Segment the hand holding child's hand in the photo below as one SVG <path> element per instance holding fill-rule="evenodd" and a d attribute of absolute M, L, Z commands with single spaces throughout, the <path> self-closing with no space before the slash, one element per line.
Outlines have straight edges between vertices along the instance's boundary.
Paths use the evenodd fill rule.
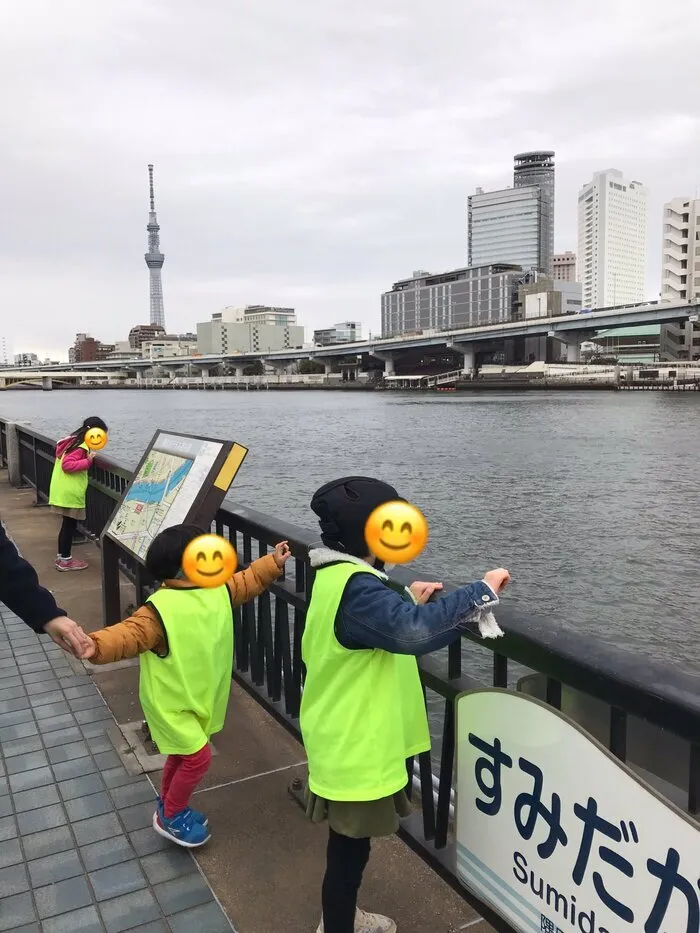
<path fill-rule="evenodd" d="M 410 585 L 409 589 L 419 605 L 425 604 L 435 592 L 443 589 L 443 583 L 417 581 Z"/>
<path fill-rule="evenodd" d="M 287 541 L 282 542 L 277 544 L 275 548 L 273 556 L 276 564 L 279 569 L 282 569 L 291 555 L 291 551 Z"/>
<path fill-rule="evenodd" d="M 487 584 L 496 595 L 499 595 L 511 581 L 511 577 L 508 571 L 504 568 L 500 568 L 489 571 L 484 575 L 483 582 Z"/>
<path fill-rule="evenodd" d="M 87 640 L 92 644 L 92 640 L 85 633 L 78 623 L 67 617 L 63 616 L 53 619 L 44 625 L 44 630 L 56 644 L 60 646 L 66 652 L 79 658 Z"/>

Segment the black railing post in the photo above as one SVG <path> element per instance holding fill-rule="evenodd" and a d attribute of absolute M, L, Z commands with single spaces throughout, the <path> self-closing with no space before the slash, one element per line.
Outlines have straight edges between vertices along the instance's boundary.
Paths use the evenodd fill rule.
<path fill-rule="evenodd" d="M 700 744 L 692 743 L 690 750 L 689 773 L 688 804 L 688 810 L 693 815 L 698 815 L 700 812 Z"/>
<path fill-rule="evenodd" d="M 615 706 L 611 706 L 610 711 L 610 723 L 609 746 L 611 752 L 623 762 L 627 760 L 627 713 L 623 710 Z"/>
<path fill-rule="evenodd" d="M 32 452 L 33 474 L 33 484 L 35 491 L 35 505 L 40 506 L 40 493 L 38 477 L 37 450 L 37 439 L 35 435 L 32 435 Z"/>
<path fill-rule="evenodd" d="M 121 621 L 120 577 L 119 570 L 119 553 L 117 545 L 106 534 L 101 538 L 103 615 L 105 626 Z"/>

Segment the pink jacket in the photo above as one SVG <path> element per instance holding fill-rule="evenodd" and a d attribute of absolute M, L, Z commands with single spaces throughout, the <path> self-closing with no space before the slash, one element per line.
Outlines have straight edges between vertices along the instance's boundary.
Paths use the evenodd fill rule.
<path fill-rule="evenodd" d="M 62 464 L 62 468 L 65 473 L 74 473 L 89 469 L 92 463 L 87 451 L 83 447 L 78 447 L 65 455 Z M 56 458 L 60 459 L 73 441 L 73 437 L 70 436 L 59 441 L 56 450 Z"/>

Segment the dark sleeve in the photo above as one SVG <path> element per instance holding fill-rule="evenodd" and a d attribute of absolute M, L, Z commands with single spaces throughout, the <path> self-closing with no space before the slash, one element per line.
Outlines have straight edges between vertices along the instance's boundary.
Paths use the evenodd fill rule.
<path fill-rule="evenodd" d="M 40 585 L 35 569 L 20 556 L 15 545 L 9 538 L 2 522 L 0 522 L 0 601 L 36 632 L 41 632 L 45 624 L 53 619 L 66 615 L 65 611 L 59 607 L 51 593 Z"/>
<path fill-rule="evenodd" d="M 335 632 L 339 642 L 348 649 L 378 648 L 395 653 L 420 656 L 446 646 L 461 636 L 463 632 L 472 631 L 478 634 L 477 609 L 492 608 L 498 604 L 498 598 L 484 582 L 478 582 L 462 587 L 452 593 L 421 606 L 417 606 L 373 575 L 363 573 L 352 576 L 346 587 L 335 623 Z"/>

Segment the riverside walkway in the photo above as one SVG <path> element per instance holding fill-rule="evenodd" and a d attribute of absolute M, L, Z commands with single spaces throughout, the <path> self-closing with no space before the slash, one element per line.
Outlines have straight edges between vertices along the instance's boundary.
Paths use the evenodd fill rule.
<path fill-rule="evenodd" d="M 245 933 L 315 933 L 319 918 L 327 832 L 307 821 L 299 802 L 306 775 L 298 718 L 303 684 L 301 641 L 313 578 L 308 551 L 318 541 L 316 532 L 226 500 L 216 514 L 212 529 L 232 542 L 242 567 L 280 540 L 289 540 L 293 554 L 280 581 L 234 614 L 235 652 L 231 700 L 226 728 L 214 741 L 216 755 L 197 799 L 212 821 L 213 840 L 193 856 L 164 846 L 150 828 L 162 761 L 141 735 L 137 660 L 95 668 L 73 661 L 0 609 L 0 929 L 28 933 L 128 933 L 216 933 L 233 929 Z M 551 860 L 522 811 L 547 814 L 541 783 L 528 791 L 520 776 L 549 772 L 547 792 L 572 839 L 586 840 L 576 823 L 584 799 L 606 808 L 623 799 L 641 833 L 630 901 L 650 933 L 668 930 L 700 933 L 700 898 L 696 892 L 700 799 L 700 679 L 693 671 L 634 653 L 571 629 L 564 616 L 545 616 L 504 600 L 497 613 L 506 636 L 492 641 L 467 633 L 446 650 L 419 658 L 419 671 L 431 712 L 433 749 L 407 762 L 407 792 L 414 806 L 395 837 L 377 842 L 361 896 L 361 905 L 396 917 L 400 933 L 537 933 L 571 928 L 573 909 L 564 895 L 577 862 L 575 842 Z M 81 574 L 56 574 L 53 567 L 58 520 L 46 508 L 56 440 L 0 418 L 0 500 L 0 516 L 61 605 L 90 631 L 103 626 L 102 587 L 104 574 L 107 619 L 114 622 L 144 600 L 153 584 L 141 564 L 111 546 L 81 548 L 91 567 Z M 133 474 L 107 457 L 98 456 L 90 475 L 85 531 L 99 538 Z M 618 928 L 596 877 L 576 892 L 578 930 Z M 661 831 L 667 834 L 666 870 L 682 863 L 686 875 L 671 874 L 658 889 Z M 416 579 L 409 567 L 392 570 L 394 581 L 405 585 Z M 545 871 L 560 873 L 546 889 L 536 881 Z M 483 756 L 469 762 L 472 746 L 491 756 L 493 768 Z M 518 754 L 518 770 L 510 768 L 505 746 Z M 686 896 L 668 898 L 669 880 Z M 561 736 L 547 749 L 540 736 Z"/>
<path fill-rule="evenodd" d="M 213 839 L 193 856 L 157 836 L 150 827 L 160 773 L 118 728 L 140 723 L 137 661 L 96 668 L 70 658 L 47 638 L 38 636 L 0 605 L 0 930 L 15 933 L 300 933 L 314 933 L 320 918 L 320 885 L 324 869 L 326 830 L 310 823 L 288 789 L 295 778 L 305 778 L 303 747 L 242 688 L 234 684 L 226 730 L 215 739 L 216 755 L 197 804 L 209 815 Z M 395 917 L 400 933 L 489 933 L 493 929 L 399 838 L 376 841 L 361 898 L 362 905 Z M 0 474 L 0 514 L 18 546 L 63 607 L 90 632 L 102 627 L 100 553 L 93 544 L 79 549 L 91 567 L 81 574 L 56 574 L 53 568 L 58 520 L 45 508 L 36 508 L 34 491 L 12 489 L 4 472 Z M 133 597 L 133 586 L 124 586 L 124 608 Z"/>

